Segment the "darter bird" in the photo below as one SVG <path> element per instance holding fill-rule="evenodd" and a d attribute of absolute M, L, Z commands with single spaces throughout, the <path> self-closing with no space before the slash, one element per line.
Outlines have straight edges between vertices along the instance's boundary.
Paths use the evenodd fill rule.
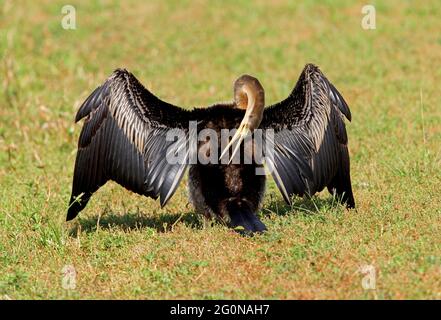
<path fill-rule="evenodd" d="M 351 120 L 349 107 L 339 92 L 315 65 L 307 64 L 289 96 L 282 101 L 265 108 L 264 90 L 258 80 L 248 75 L 241 76 L 234 82 L 234 102 L 222 103 L 205 108 L 184 109 L 161 100 L 149 91 L 128 71 L 119 68 L 84 101 L 75 118 L 76 122 L 85 119 L 79 139 L 73 178 L 72 192 L 66 220 L 74 219 L 86 205 L 93 193 L 111 179 L 132 192 L 159 200 L 162 207 L 171 198 L 188 168 L 189 174 L 189 197 L 197 212 L 209 218 L 214 218 L 246 233 L 263 232 L 266 228 L 257 215 L 264 196 L 266 179 L 264 167 L 270 172 L 285 201 L 290 204 L 293 196 L 311 196 L 326 188 L 350 208 L 355 208 L 355 203 L 351 186 L 348 141 L 344 118 Z M 256 156 L 258 148 L 262 153 L 264 161 L 258 161 Z M 261 139 L 254 138 L 259 130 Z M 228 132 L 227 138 L 222 134 Z"/>

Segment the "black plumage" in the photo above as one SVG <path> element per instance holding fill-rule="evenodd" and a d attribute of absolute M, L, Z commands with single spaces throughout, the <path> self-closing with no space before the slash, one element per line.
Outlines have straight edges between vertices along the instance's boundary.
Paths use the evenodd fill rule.
<path fill-rule="evenodd" d="M 312 195 L 327 186 L 330 192 L 335 193 L 351 208 L 355 207 L 350 178 L 349 156 L 347 146 L 348 139 L 344 122 L 344 117 L 351 121 L 351 114 L 347 104 L 341 95 L 316 66 L 308 64 L 304 69 L 294 89 L 286 99 L 265 109 L 260 128 L 265 129 L 273 128 L 275 131 L 274 144 L 278 152 L 274 152 L 274 159 L 267 157 L 268 166 L 274 166 L 273 176 L 285 200 L 289 203 L 292 195 L 296 194 L 301 196 L 305 194 Z"/>
<path fill-rule="evenodd" d="M 250 232 L 266 230 L 256 215 L 263 198 L 265 187 L 265 176 L 256 174 L 256 169 L 263 166 L 254 160 L 247 164 L 190 163 L 192 152 L 200 152 L 209 141 L 200 141 L 195 149 L 187 148 L 192 133 L 189 127 L 189 121 L 197 121 L 197 133 L 205 129 L 213 129 L 220 143 L 220 130 L 240 127 L 233 139 L 240 146 L 242 136 L 257 129 L 274 130 L 273 140 L 264 135 L 263 146 L 274 146 L 274 152 L 265 154 L 266 165 L 270 170 L 285 200 L 289 203 L 293 195 L 312 195 L 326 187 L 341 198 L 350 208 L 355 206 L 350 179 L 349 158 L 344 118 L 351 119 L 349 108 L 341 95 L 316 66 L 309 64 L 304 69 L 294 89 L 286 99 L 263 110 L 264 104 L 264 91 L 257 79 L 244 75 L 235 82 L 235 102 L 188 110 L 164 102 L 151 93 L 128 71 L 118 69 L 86 99 L 77 114 L 75 121 L 85 120 L 79 139 L 73 179 L 72 194 L 68 209 L 67 220 L 73 219 L 86 205 L 92 194 L 109 180 L 113 180 L 133 192 L 160 200 L 161 206 L 165 205 L 175 191 L 189 166 L 190 199 L 199 213 L 222 220 L 233 227 L 239 226 Z M 181 162 L 171 163 L 166 160 L 169 153 L 176 154 L 185 150 Z M 172 131 L 179 132 L 184 135 L 183 139 L 169 140 L 166 135 Z M 241 148 L 246 153 L 242 143 Z"/>

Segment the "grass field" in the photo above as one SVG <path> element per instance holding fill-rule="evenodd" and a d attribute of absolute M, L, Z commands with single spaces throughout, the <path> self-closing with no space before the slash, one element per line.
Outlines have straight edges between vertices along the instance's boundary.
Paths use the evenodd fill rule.
<path fill-rule="evenodd" d="M 270 1 L 166 1 L 66 1 L 76 8 L 76 30 L 66 30 L 61 27 L 63 1 L 0 1 L 0 299 L 118 298 L 155 299 L 167 298 L 372 299 L 441 298 L 441 36 L 441 3 L 437 1 L 369 1 L 376 7 L 376 30 L 364 30 L 361 26 L 363 1 Z M 286 206 L 271 179 L 260 215 L 270 231 L 263 235 L 245 238 L 218 224 L 209 225 L 193 213 L 184 182 L 166 207 L 162 210 L 157 202 L 133 194 L 110 182 L 98 192 L 76 221 L 65 223 L 77 142 L 81 126 L 73 122 L 76 111 L 87 95 L 118 67 L 128 68 L 153 92 L 165 100 L 181 106 L 201 106 L 232 99 L 232 82 L 241 74 L 248 73 L 257 77 L 265 88 L 268 105 L 288 96 L 304 65 L 309 62 L 316 63 L 341 92 L 351 107 L 353 121 L 348 125 L 353 185 L 358 211 L 345 211 L 324 191 L 311 201 L 297 199 L 292 209 Z M 64 289 L 62 271 L 69 264 L 76 270 L 75 288 Z M 368 265 L 375 270 L 375 289 L 363 289 L 362 281 L 366 276 L 359 269 Z"/>

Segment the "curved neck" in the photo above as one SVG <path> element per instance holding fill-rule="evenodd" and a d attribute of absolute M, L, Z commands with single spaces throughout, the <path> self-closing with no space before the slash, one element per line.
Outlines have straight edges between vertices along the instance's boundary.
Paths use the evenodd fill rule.
<path fill-rule="evenodd" d="M 241 109 L 246 110 L 244 118 L 242 122 L 246 122 L 246 123 L 251 130 L 258 128 L 262 119 L 265 103 L 264 90 L 262 86 L 259 81 L 255 78 L 248 75 L 244 75 L 237 79 L 234 85 L 234 93 L 235 107 Z"/>

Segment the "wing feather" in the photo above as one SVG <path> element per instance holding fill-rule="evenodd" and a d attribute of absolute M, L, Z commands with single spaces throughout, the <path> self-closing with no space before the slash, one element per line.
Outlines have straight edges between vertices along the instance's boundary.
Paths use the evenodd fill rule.
<path fill-rule="evenodd" d="M 276 183 L 284 198 L 289 203 L 293 195 L 313 194 L 332 184 L 333 179 L 337 176 L 349 177 L 349 172 L 340 175 L 339 170 L 349 170 L 349 166 L 342 163 L 342 153 L 347 154 L 347 135 L 344 117 L 351 121 L 351 115 L 348 105 L 338 91 L 315 65 L 307 64 L 302 72 L 296 85 L 287 99 L 265 109 L 263 119 L 260 127 L 265 130 L 274 129 L 274 141 L 265 141 L 274 144 L 274 157 L 266 157 Z M 350 179 L 341 183 L 352 193 L 350 186 Z"/>
<path fill-rule="evenodd" d="M 132 74 L 125 70 L 118 69 L 100 86 L 87 98 L 80 108 L 76 116 L 76 121 L 86 118 L 79 138 L 77 155 L 74 172 L 72 191 L 68 212 L 67 220 L 73 219 L 86 205 L 91 195 L 109 180 L 115 181 L 126 188 L 136 193 L 154 198 L 160 197 L 162 207 L 166 204 L 176 189 L 185 171 L 186 165 L 186 159 L 182 159 L 182 163 L 170 164 L 166 161 L 166 153 L 185 142 L 167 141 L 166 134 L 169 129 L 181 129 L 185 131 L 188 124 L 188 116 L 190 112 L 162 101 L 149 92 Z"/>

